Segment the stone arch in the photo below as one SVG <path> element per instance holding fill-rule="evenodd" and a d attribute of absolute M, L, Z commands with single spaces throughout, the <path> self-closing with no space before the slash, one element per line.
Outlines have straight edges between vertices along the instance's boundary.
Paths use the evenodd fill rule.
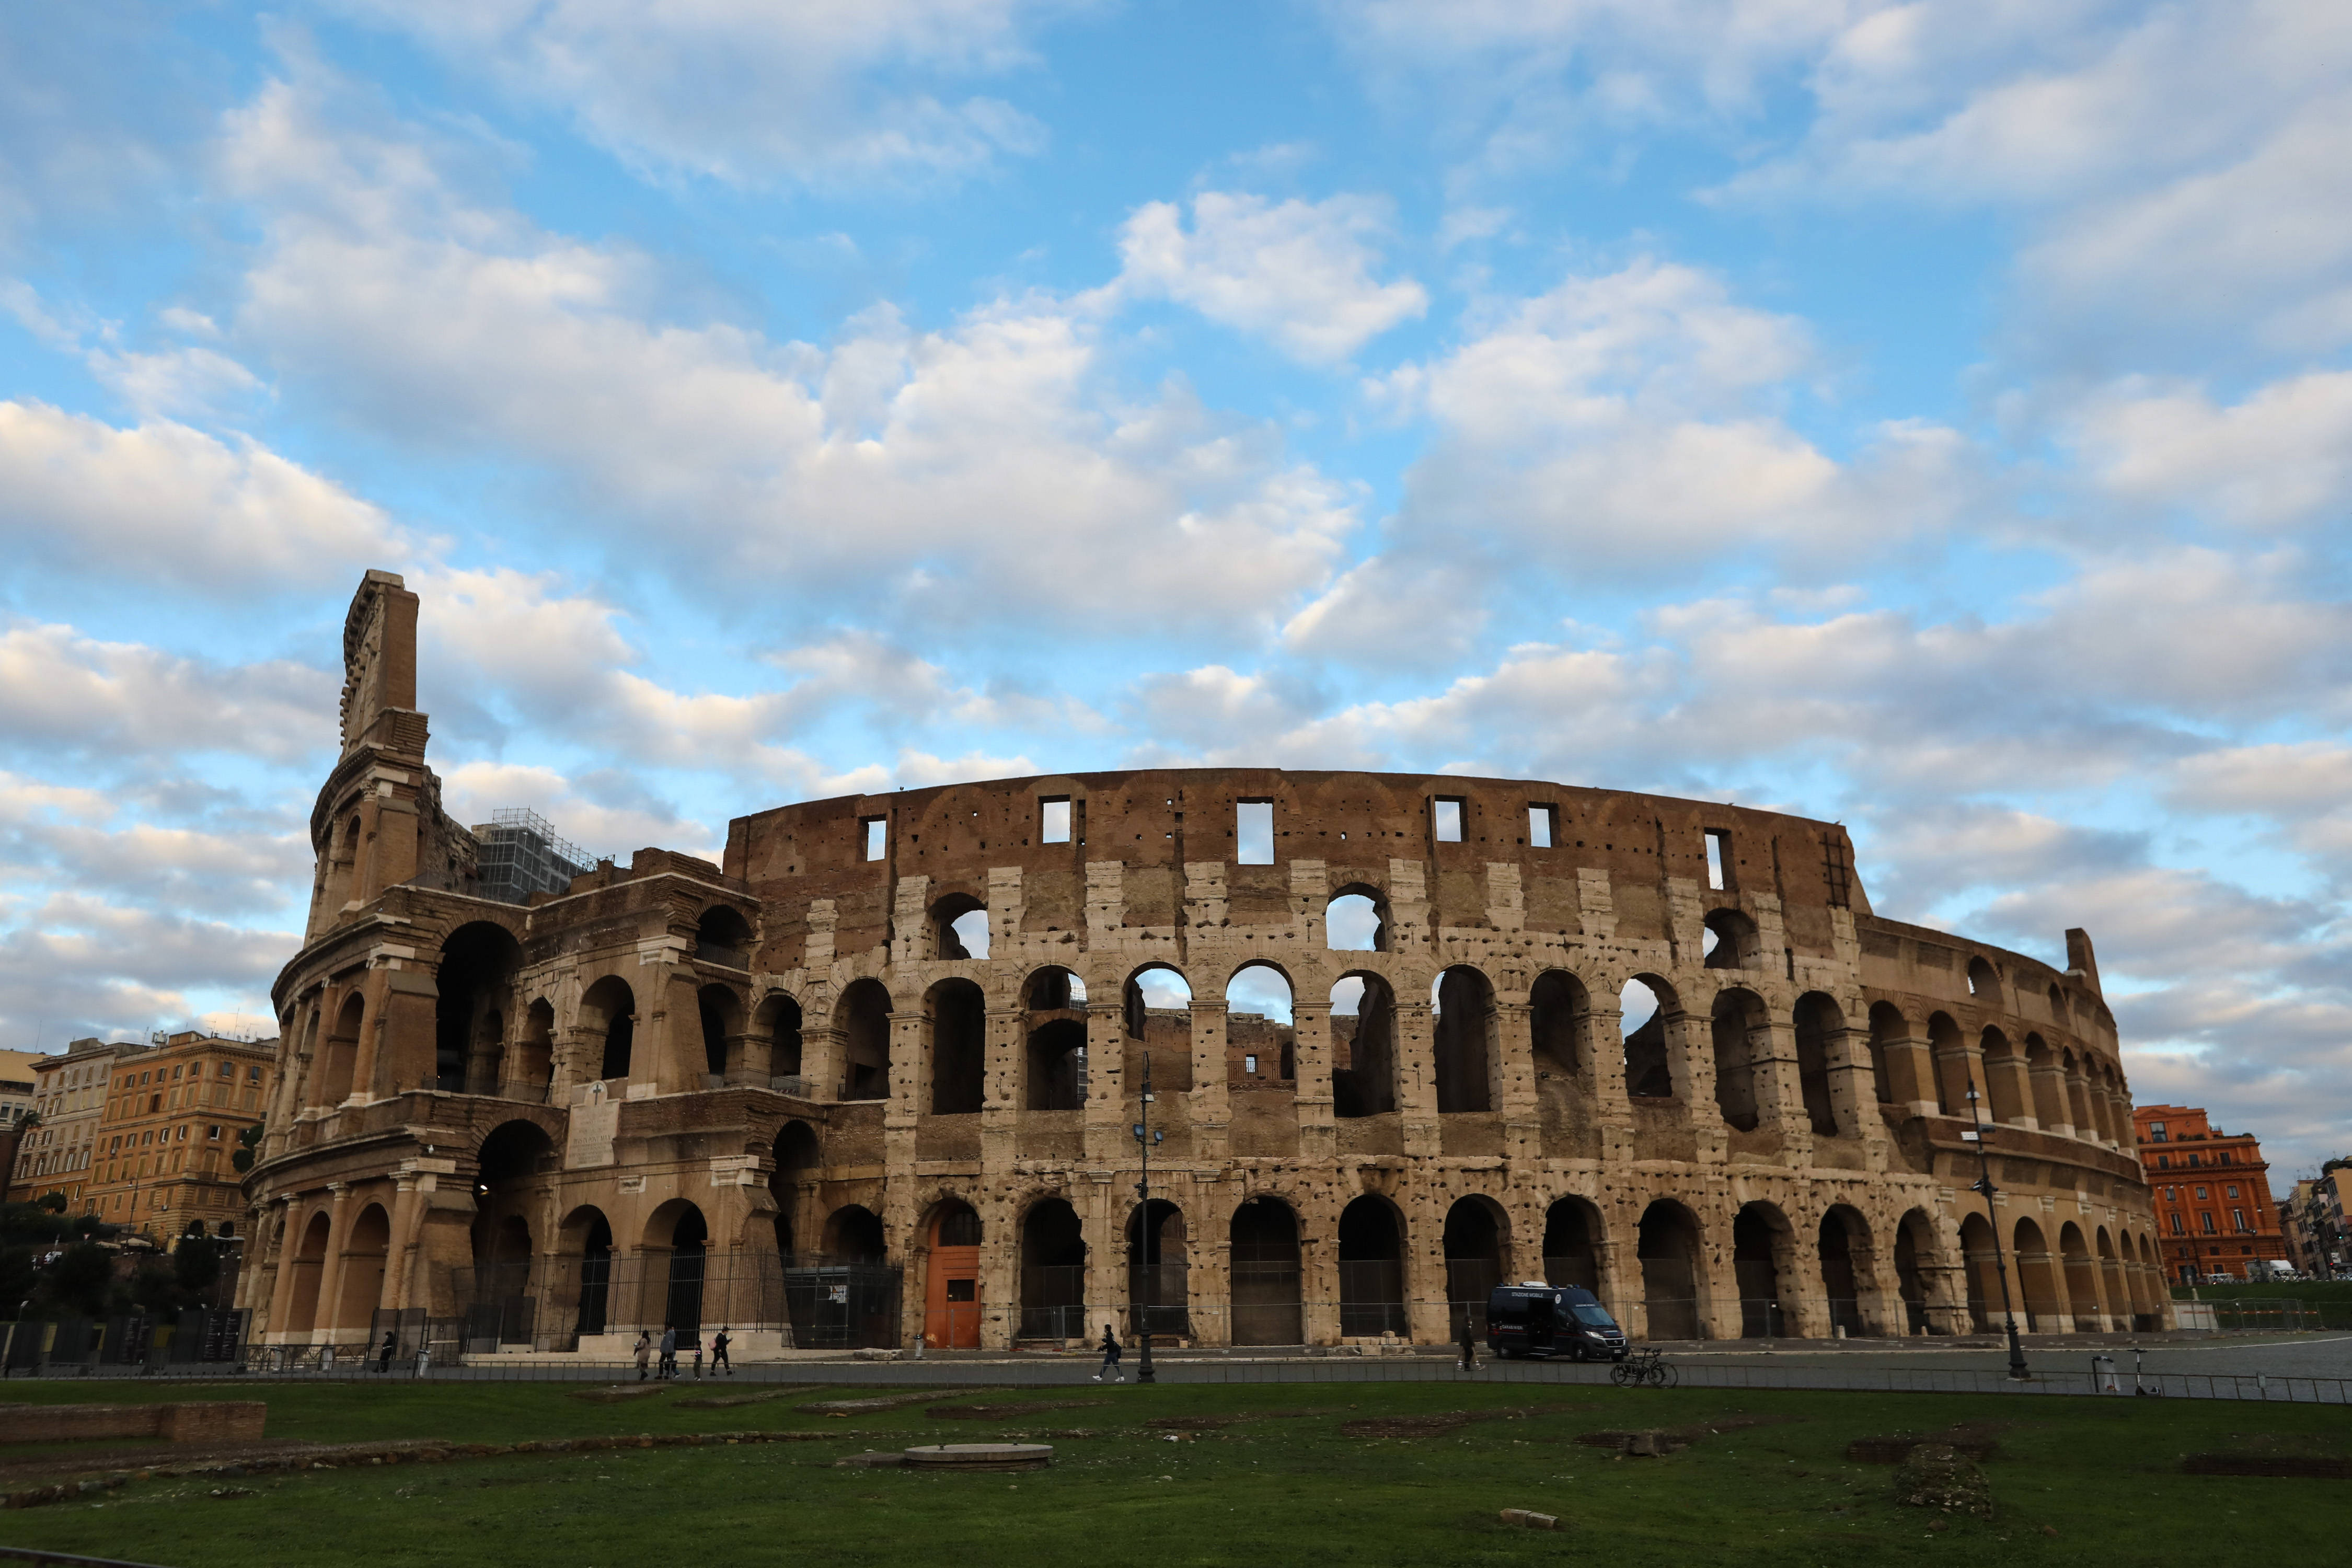
<path fill-rule="evenodd" d="M 2071 1113 L 2066 1104 L 2063 1071 L 2052 1048 L 2039 1033 L 2029 1033 L 2024 1041 L 2024 1064 L 2032 1095 L 2031 1107 L 2040 1131 L 2053 1131 L 2071 1123 Z"/>
<path fill-rule="evenodd" d="M 1300 1226 L 1296 1208 L 1279 1196 L 1259 1193 L 1237 1205 L 1229 1221 L 1229 1284 L 1232 1321 L 1230 1341 L 1234 1345 L 1288 1345 L 1305 1343 Z"/>
<path fill-rule="evenodd" d="M 932 1115 L 970 1115 L 981 1112 L 985 1097 L 987 1002 L 982 988 L 969 978 L 952 977 L 936 983 L 922 999 L 929 1081 L 927 1109 Z"/>
<path fill-rule="evenodd" d="M 1486 1305 L 1492 1289 L 1513 1277 L 1509 1216 L 1495 1200 L 1483 1194 L 1470 1194 L 1454 1201 L 1447 1212 L 1442 1236 L 1449 1321 L 1457 1326 L 1466 1315 L 1475 1332 L 1483 1335 L 1486 1330 Z"/>
<path fill-rule="evenodd" d="M 1668 1026 L 1679 1026 L 1683 1015 L 1679 994 L 1668 982 L 1646 971 L 1629 978 L 1621 991 L 1621 1028 L 1627 1093 L 1633 1098 L 1672 1099 L 1675 1093 L 1674 1053 L 1668 1049 Z"/>
<path fill-rule="evenodd" d="M 703 1069 L 708 1079 L 719 1082 L 741 1081 L 744 1075 L 744 1005 L 735 987 L 710 983 L 698 989 L 697 1003 L 703 1052 Z"/>
<path fill-rule="evenodd" d="M 594 1205 L 581 1205 L 569 1212 L 558 1227 L 558 1252 L 564 1267 L 572 1273 L 573 1333 L 582 1337 L 605 1333 L 609 1319 L 612 1261 L 615 1239 L 608 1216 Z"/>
<path fill-rule="evenodd" d="M 1067 1198 L 1050 1194 L 1029 1205 L 1019 1219 L 1022 1339 L 1083 1340 L 1091 1335 L 1087 1319 L 1086 1290 L 1088 1251 L 1078 1215 Z"/>
<path fill-rule="evenodd" d="M 389 1215 L 380 1203 L 368 1203 L 351 1220 L 348 1235 L 341 1248 L 341 1282 L 331 1322 L 328 1325 L 341 1339 L 364 1335 L 371 1331 L 373 1314 L 381 1300 L 389 1259 L 391 1231 Z"/>
<path fill-rule="evenodd" d="M 1792 1331 L 1783 1297 L 1797 1282 L 1794 1229 L 1778 1205 L 1759 1199 L 1744 1205 L 1735 1215 L 1732 1229 L 1733 1272 L 1738 1285 L 1743 1338 L 1780 1337 Z"/>
<path fill-rule="evenodd" d="M 499 1092 L 510 1098 L 545 1099 L 551 1086 L 553 1070 L 555 1013 L 551 1001 L 542 996 L 532 1001 L 525 1010 L 508 1082 Z"/>
<path fill-rule="evenodd" d="M 1605 1226 L 1601 1210 L 1590 1200 L 1570 1194 L 1555 1200 L 1547 1209 L 1542 1247 L 1543 1277 L 1549 1285 L 1579 1287 L 1598 1293 L 1601 1284 L 1600 1260 Z"/>
<path fill-rule="evenodd" d="M 982 899 L 968 891 L 955 891 L 934 900 L 929 912 L 937 958 L 947 961 L 985 959 L 990 955 L 990 931 L 987 904 Z"/>
<path fill-rule="evenodd" d="M 2024 1308 L 2029 1320 L 2029 1332 L 2065 1332 L 2072 1325 L 2063 1280 L 2056 1257 L 2051 1252 L 2041 1226 L 2029 1216 L 2017 1220 L 2011 1241 Z"/>
<path fill-rule="evenodd" d="M 1700 1306 L 1705 1281 L 1699 1223 L 1690 1209 L 1678 1201 L 1660 1197 L 1646 1207 L 1638 1225 L 1637 1260 L 1641 1271 L 1646 1338 L 1656 1340 L 1694 1340 L 1703 1337 Z"/>
<path fill-rule="evenodd" d="M 1939 1011 L 1930 1014 L 1927 1024 L 1938 1113 L 1945 1116 L 1961 1115 L 1967 1104 L 1967 1094 L 1971 1085 L 1965 1041 L 1956 1021 L 1947 1013 Z"/>
<path fill-rule="evenodd" d="M 1833 1045 L 1842 1057 L 1846 1027 L 1843 1012 L 1832 998 L 1822 992 L 1809 992 L 1799 997 L 1792 1016 L 1799 1083 L 1803 1106 L 1816 1136 L 1834 1136 L 1857 1130 L 1840 1126 L 1831 1077 L 1831 1057 Z"/>
<path fill-rule="evenodd" d="M 514 935 L 501 923 L 477 920 L 456 927 L 443 941 L 436 976 L 434 1087 L 449 1092 L 492 1093 L 504 1075 L 505 1020 L 511 1013 L 511 993 L 521 950 Z"/>
<path fill-rule="evenodd" d="M 1999 973 L 1990 962 L 1979 954 L 1970 958 L 1967 970 L 1967 982 L 1970 997 L 1980 1006 L 1996 1009 L 2001 1007 L 2001 988 Z"/>
<path fill-rule="evenodd" d="M 801 1002 L 788 992 L 774 991 L 762 999 L 753 1016 L 752 1035 L 766 1042 L 769 1057 L 768 1070 L 772 1087 L 779 1087 L 777 1079 L 801 1079 L 803 1070 L 803 1013 Z M 805 1098 L 809 1086 L 799 1082 L 796 1086 Z"/>
<path fill-rule="evenodd" d="M 1397 1106 L 1396 1002 L 1388 980 L 1373 971 L 1357 970 L 1341 976 L 1330 991 L 1334 1114 L 1337 1118 L 1360 1118 L 1395 1112 Z"/>
<path fill-rule="evenodd" d="M 1993 1122 L 2016 1125 L 2032 1113 L 2023 1089 L 2027 1064 L 2000 1028 L 1989 1025 L 1980 1034 L 1979 1044 L 1988 1115 Z"/>
<path fill-rule="evenodd" d="M 981 1343 L 983 1302 L 981 1253 L 984 1237 L 982 1217 L 961 1196 L 944 1195 L 933 1205 L 922 1226 L 926 1247 L 925 1312 L 922 1333 L 925 1345 L 934 1349 L 978 1349 Z"/>
<path fill-rule="evenodd" d="M 1916 1058 L 1910 1050 L 1895 1050 L 1896 1043 L 1910 1040 L 1910 1026 L 1900 1008 L 1889 1002 L 1874 1003 L 1868 1015 L 1870 1056 L 1874 1088 L 1880 1105 L 1907 1106 L 1923 1098 L 1916 1069 Z"/>
<path fill-rule="evenodd" d="M 1994 1313 L 2006 1300 L 1996 1232 L 1983 1214 L 1969 1214 L 1961 1222 L 1960 1236 L 1965 1268 L 1967 1306 L 1974 1332 L 1990 1332 L 2003 1325 Z"/>
<path fill-rule="evenodd" d="M 749 971 L 754 937 L 752 921 L 740 910 L 729 903 L 714 903 L 701 911 L 695 927 L 695 952 L 698 961 L 729 968 Z"/>
<path fill-rule="evenodd" d="M 1842 1330 L 1849 1337 L 1860 1336 L 1868 1331 L 1869 1321 L 1863 1310 L 1866 1300 L 1875 1305 L 1872 1277 L 1872 1235 L 1867 1220 L 1856 1207 L 1843 1203 L 1831 1205 L 1824 1213 L 1818 1232 L 1819 1275 L 1826 1296 L 1831 1331 Z"/>
<path fill-rule="evenodd" d="M 807 1205 L 814 1199 L 817 1180 L 823 1166 L 822 1146 L 817 1134 L 807 1121 L 795 1117 L 785 1121 L 776 1134 L 771 1148 L 772 1169 L 768 1186 L 775 1206 L 773 1226 L 778 1253 L 789 1257 L 800 1251 L 801 1231 Z"/>
<path fill-rule="evenodd" d="M 681 1342 L 700 1331 L 709 1238 L 707 1216 L 697 1204 L 684 1198 L 672 1198 L 658 1205 L 648 1217 L 641 1236 L 646 1274 L 653 1321 L 676 1329 Z"/>
<path fill-rule="evenodd" d="M 1492 1074 L 1496 1057 L 1496 1008 L 1493 984 L 1475 964 L 1454 964 L 1441 972 L 1433 986 L 1433 1061 L 1438 1112 L 1486 1112 L 1493 1109 Z"/>
<path fill-rule="evenodd" d="M 295 1271 L 284 1329 L 290 1333 L 308 1334 L 317 1329 L 320 1292 L 332 1223 L 326 1209 L 314 1211 L 303 1226 L 289 1267 Z"/>
<path fill-rule="evenodd" d="M 1755 921 L 1739 910 L 1720 907 L 1708 912 L 1704 919 L 1702 947 L 1704 967 L 1711 969 L 1754 970 L 1761 967 L 1761 939 Z"/>
<path fill-rule="evenodd" d="M 2059 1264 L 2065 1288 L 2068 1326 L 2076 1331 L 2102 1331 L 2105 1326 L 2097 1264 L 2079 1226 L 2070 1219 L 2061 1225 L 2059 1235 Z"/>
<path fill-rule="evenodd" d="M 2114 1241 L 2106 1226 L 2101 1226 L 2096 1228 L 2095 1239 L 2097 1267 L 2108 1310 L 2108 1327 L 2116 1326 L 2116 1319 L 2125 1320 L 2124 1326 L 2130 1327 L 2129 1320 L 2138 1310 L 2129 1281 Z"/>
<path fill-rule="evenodd" d="M 1129 1322 L 1133 1331 L 1173 1338 L 1192 1337 L 1189 1317 L 1189 1237 L 1181 1207 L 1168 1199 L 1154 1197 L 1146 1205 L 1131 1205 L 1124 1228 L 1129 1272 Z"/>
<path fill-rule="evenodd" d="M 1580 978 L 1565 969 L 1549 969 L 1538 975 L 1529 992 L 1530 1035 L 1534 1059 L 1538 1071 L 1549 1070 L 1570 1078 L 1582 1078 L 1591 1051 L 1590 994 Z"/>
<path fill-rule="evenodd" d="M 1089 1075 L 1087 991 L 1082 979 L 1066 966 L 1045 965 L 1034 970 L 1023 982 L 1024 1104 L 1030 1110 L 1075 1110 L 1084 1107 Z"/>
<path fill-rule="evenodd" d="M 1386 894 L 1370 884 L 1349 883 L 1334 892 L 1326 903 L 1324 917 L 1327 950 L 1389 952 L 1391 923 Z"/>
<path fill-rule="evenodd" d="M 1341 1212 L 1338 1227 L 1341 1336 L 1361 1338 L 1393 1334 L 1401 1338 L 1410 1335 L 1406 1310 L 1405 1227 L 1402 1215 L 1387 1197 L 1367 1192 L 1351 1202 Z"/>
<path fill-rule="evenodd" d="M 360 1043 L 368 1018 L 364 996 L 356 989 L 347 994 L 337 1011 L 335 1023 L 324 1043 L 319 1076 L 319 1093 L 312 1104 L 331 1109 L 351 1097 Z"/>
<path fill-rule="evenodd" d="M 826 1258 L 845 1262 L 880 1263 L 887 1261 L 887 1250 L 885 1227 L 879 1216 L 863 1205 L 852 1204 L 840 1206 L 826 1216 L 821 1234 L 821 1249 Z"/>
<path fill-rule="evenodd" d="M 885 1100 L 891 1094 L 891 996 L 880 981 L 868 977 L 854 981 L 842 991 L 833 1012 L 841 1038 L 844 1074 L 839 1097 L 845 1100 Z"/>
<path fill-rule="evenodd" d="M 1723 1122 L 1738 1131 L 1753 1131 L 1759 1125 L 1760 1114 L 1754 1063 L 1758 1037 L 1769 1028 L 1768 1016 L 1760 997 L 1743 987 L 1729 987 L 1717 994 L 1711 1013 L 1716 1100 Z"/>
<path fill-rule="evenodd" d="M 581 1026 L 602 1039 L 594 1048 L 600 1050 L 598 1079 L 606 1080 L 631 1078 L 634 1068 L 634 1034 L 636 1006 L 633 992 L 626 983 L 615 975 L 607 975 L 590 985 L 580 999 L 579 1013 Z"/>
<path fill-rule="evenodd" d="M 1904 1331 L 1907 1334 L 1926 1333 L 1931 1325 L 1928 1315 L 1931 1295 L 1926 1272 L 1927 1262 L 1937 1257 L 1934 1224 L 1923 1211 L 1916 1207 L 1906 1211 L 1896 1225 L 1893 1252 L 1897 1291 L 1904 1313 Z"/>
<path fill-rule="evenodd" d="M 1255 960 L 1234 968 L 1225 985 L 1228 1050 L 1236 1057 L 1273 1060 L 1273 1077 L 1282 1080 L 1295 1079 L 1296 988 L 1286 967 L 1269 960 Z"/>

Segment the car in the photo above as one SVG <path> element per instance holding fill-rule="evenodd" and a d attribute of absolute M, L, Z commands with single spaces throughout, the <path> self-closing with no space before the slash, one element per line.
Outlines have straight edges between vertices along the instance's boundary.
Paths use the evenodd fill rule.
<path fill-rule="evenodd" d="M 1554 1356 L 1575 1360 L 1623 1361 L 1629 1352 L 1625 1333 L 1591 1290 L 1572 1286 L 1556 1287 L 1540 1280 L 1497 1286 L 1491 1291 L 1487 1305 L 1487 1338 L 1491 1352 L 1498 1357 Z"/>

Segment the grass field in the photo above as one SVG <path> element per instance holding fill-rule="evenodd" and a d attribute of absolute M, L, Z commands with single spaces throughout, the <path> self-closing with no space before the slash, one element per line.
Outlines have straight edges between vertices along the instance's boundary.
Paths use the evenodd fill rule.
<path fill-rule="evenodd" d="M 149 1479 L 87 1501 L 0 1513 L 0 1542 L 191 1568 L 486 1563 L 507 1568 L 727 1568 L 735 1563 L 1163 1564 L 1489 1564 L 1606 1556 L 1609 1566 L 1710 1563 L 1830 1565 L 1927 1563 L 2171 1564 L 2184 1539 L 2257 1541 L 2269 1561 L 2344 1562 L 2352 1549 L 2352 1481 L 2185 1476 L 2179 1462 L 2189 1452 L 2352 1455 L 2352 1427 L 2341 1408 L 2213 1402 L 1427 1384 L 1126 1387 L 942 1393 L 941 1405 L 1075 1403 L 972 1421 L 931 1418 L 921 1405 L 830 1418 L 803 1405 L 887 1390 L 795 1388 L 771 1401 L 695 1410 L 684 1399 L 773 1390 L 688 1385 L 651 1399 L 597 1405 L 560 1385 L 106 1386 L 29 1382 L 0 1390 L 5 1401 L 264 1396 L 272 1439 L 507 1441 L 608 1433 L 795 1429 L 827 1432 L 822 1442 L 524 1456 L 222 1480 Z M 1991 1429 L 2000 1449 L 1985 1466 L 1999 1515 L 1990 1522 L 1896 1506 L 1892 1467 L 1847 1463 L 1843 1451 L 1858 1436 L 1944 1431 L 1960 1423 Z M 948 1477 L 831 1466 L 849 1452 L 1070 1430 L 1050 1471 Z M 1696 1428 L 1694 1446 L 1664 1458 L 1634 1458 L 1575 1441 L 1580 1433 L 1654 1427 Z M 1507 1506 L 1560 1514 L 1565 1533 L 1535 1533 L 1498 1522 Z M 1174 1434 L 1145 1424 L 1165 1418 L 1233 1419 Z M 1350 1423 L 1405 1422 L 1384 1435 Z"/>

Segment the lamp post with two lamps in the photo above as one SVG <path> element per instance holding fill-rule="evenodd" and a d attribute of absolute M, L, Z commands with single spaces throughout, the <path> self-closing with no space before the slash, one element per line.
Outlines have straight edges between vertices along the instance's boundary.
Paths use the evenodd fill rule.
<path fill-rule="evenodd" d="M 1151 1357 L 1150 1313 L 1156 1293 L 1156 1270 L 1152 1266 L 1154 1228 L 1149 1203 L 1149 1158 L 1151 1147 L 1164 1137 L 1164 1131 L 1152 1131 L 1149 1127 L 1150 1110 L 1154 1102 L 1148 1050 L 1145 1055 L 1139 1101 L 1141 1120 L 1132 1125 L 1132 1132 L 1141 1150 L 1141 1176 L 1136 1187 L 1139 1202 L 1137 1240 L 1145 1261 L 1139 1271 L 1144 1284 L 1139 1315 L 1139 1356 L 1137 1369 L 1139 1384 L 1156 1384 L 1156 1373 Z"/>
<path fill-rule="evenodd" d="M 1990 1129 L 1982 1120 L 1979 1092 L 1972 1079 L 1966 1093 L 1975 1128 L 1961 1136 L 1977 1143 L 1980 1164 L 1980 1178 L 1971 1188 L 1982 1194 L 1986 1202 L 1990 1228 L 1992 1235 L 1997 1279 L 2000 1285 L 2009 1353 L 2009 1377 L 2022 1381 L 2031 1377 L 2023 1354 L 2000 1240 L 2000 1218 L 1993 1201 L 1997 1190 L 1990 1177 L 1987 1137 Z"/>

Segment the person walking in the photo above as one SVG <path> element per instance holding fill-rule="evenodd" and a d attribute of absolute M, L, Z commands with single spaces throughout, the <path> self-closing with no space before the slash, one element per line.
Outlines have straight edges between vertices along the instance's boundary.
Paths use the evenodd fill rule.
<path fill-rule="evenodd" d="M 388 1374 L 391 1363 L 396 1352 L 396 1331 L 388 1328 L 379 1349 L 378 1373 L 383 1374 Z"/>
<path fill-rule="evenodd" d="M 1475 1336 L 1470 1313 L 1466 1310 L 1463 1315 L 1460 1338 L 1461 1367 L 1463 1371 L 1475 1371 L 1476 1367 L 1475 1346 Z"/>
<path fill-rule="evenodd" d="M 635 1361 L 640 1376 L 640 1381 L 647 1380 L 648 1368 L 653 1348 L 653 1341 L 649 1331 L 642 1331 L 634 1349 Z"/>
<path fill-rule="evenodd" d="M 730 1342 L 729 1331 L 723 1327 L 712 1340 L 712 1375 L 717 1376 L 723 1368 L 728 1376 L 732 1374 L 732 1367 L 729 1353 L 729 1348 Z"/>
<path fill-rule="evenodd" d="M 1100 1346 L 1104 1357 L 1101 1369 L 1091 1381 L 1101 1382 L 1106 1374 L 1109 1374 L 1111 1382 L 1124 1383 L 1124 1376 L 1119 1371 L 1121 1347 L 1115 1335 L 1113 1325 L 1106 1322 Z"/>
<path fill-rule="evenodd" d="M 692 1353 L 694 1376 L 698 1380 L 703 1377 L 703 1356 L 704 1349 L 703 1341 L 698 1326 L 692 1336 Z"/>
<path fill-rule="evenodd" d="M 659 1342 L 659 1364 L 657 1370 L 657 1380 L 670 1380 L 676 1377 L 677 1370 L 677 1335 L 674 1325 L 666 1325 L 664 1333 Z"/>

